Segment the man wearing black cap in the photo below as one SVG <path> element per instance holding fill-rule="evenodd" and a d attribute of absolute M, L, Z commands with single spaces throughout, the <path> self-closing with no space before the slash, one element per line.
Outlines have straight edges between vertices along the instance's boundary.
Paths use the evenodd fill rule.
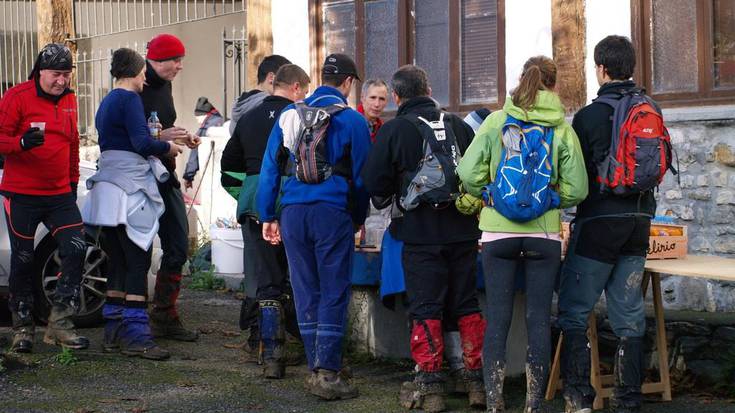
<path fill-rule="evenodd" d="M 347 99 L 355 79 L 359 79 L 354 62 L 349 56 L 335 54 L 327 57 L 322 72 L 322 85 L 302 103 L 298 102 L 284 108 L 270 135 L 261 167 L 257 195 L 257 211 L 263 226 L 263 239 L 274 244 L 283 241 L 290 270 L 298 321 L 309 369 L 313 372 L 306 384 L 310 392 L 324 399 L 343 399 L 357 396 L 357 390 L 338 373 L 342 367 L 342 345 L 351 290 L 351 270 L 354 241 L 353 227 L 364 223 L 368 204 L 360 173 L 370 148 L 370 136 L 366 120 L 356 111 L 347 107 Z M 326 116 L 330 119 L 325 134 L 322 128 L 303 139 L 304 125 L 310 125 Z M 279 219 L 275 202 L 280 192 L 282 211 Z M 323 145 L 306 147 L 312 137 Z M 281 175 L 288 176 L 281 185 Z M 305 168 L 311 169 L 307 178 Z"/>
<path fill-rule="evenodd" d="M 161 157 L 161 160 L 171 174 L 170 180 L 159 184 L 159 191 L 164 201 L 166 211 L 159 220 L 160 226 L 158 234 L 163 252 L 160 268 L 157 274 L 153 300 L 153 308 L 150 314 L 151 328 L 154 336 L 182 341 L 197 341 L 198 332 L 186 329 L 182 324 L 177 309 L 177 301 L 181 286 L 182 269 L 187 259 L 188 249 L 188 224 L 185 205 L 179 181 L 175 174 L 176 161 L 174 157 Z M 147 60 L 146 83 L 141 93 L 146 119 L 155 110 L 162 126 L 161 140 L 185 143 L 190 148 L 196 147 L 201 140 L 175 124 L 177 117 L 172 94 L 172 81 L 183 68 L 183 59 L 185 55 L 185 47 L 179 38 L 169 34 L 159 34 L 148 43 L 146 58 Z"/>
<path fill-rule="evenodd" d="M 38 224 L 43 222 L 58 244 L 61 265 L 44 342 L 74 349 L 88 348 L 89 342 L 87 338 L 77 335 L 71 319 L 79 305 L 79 290 L 86 247 L 81 216 L 76 203 L 76 191 L 79 178 L 79 137 L 77 127 L 77 109 L 75 95 L 69 87 L 73 65 L 71 51 L 62 44 L 48 44 L 39 53 L 28 80 L 8 90 L 0 102 L 0 154 L 5 155 L 5 165 L 0 190 L 5 197 L 4 206 L 11 245 L 10 296 L 9 305 L 12 315 L 14 337 L 10 350 L 20 352 L 31 352 L 34 338 L 33 309 L 34 240 Z"/>

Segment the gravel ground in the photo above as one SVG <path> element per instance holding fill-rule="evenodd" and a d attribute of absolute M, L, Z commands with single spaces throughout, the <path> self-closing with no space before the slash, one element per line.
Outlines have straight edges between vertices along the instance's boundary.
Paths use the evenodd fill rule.
<path fill-rule="evenodd" d="M 35 353 L 29 356 L 8 355 L 7 370 L 0 373 L 0 413 L 58 412 L 86 413 L 97 412 L 312 412 L 402 412 L 397 400 L 398 390 L 402 381 L 409 379 L 410 363 L 370 360 L 366 357 L 354 356 L 348 360 L 361 394 L 359 398 L 345 401 L 323 402 L 303 392 L 303 382 L 308 370 L 304 365 L 287 368 L 287 379 L 277 381 L 261 379 L 259 366 L 248 362 L 236 345 L 243 342 L 237 325 L 240 301 L 232 293 L 190 291 L 185 290 L 181 298 L 182 315 L 187 325 L 203 332 L 198 343 L 180 343 L 162 340 L 160 345 L 172 351 L 172 359 L 163 363 L 101 353 L 102 328 L 83 330 L 93 342 L 90 350 L 73 352 L 78 361 L 66 366 L 56 360 L 59 350 L 41 343 L 42 332 L 37 333 Z M 735 412 L 735 404 L 728 400 L 714 399 L 705 395 L 683 395 L 669 403 L 647 402 L 643 413 L 692 413 Z M 510 379 L 506 384 L 506 402 L 510 412 L 520 412 L 524 396 L 523 379 Z M 465 399 L 451 396 L 448 400 L 449 411 L 468 412 Z M 10 330 L 6 319 L 0 330 L 0 342 L 5 349 Z M 560 396 L 549 407 L 548 412 L 559 412 L 563 410 Z"/>

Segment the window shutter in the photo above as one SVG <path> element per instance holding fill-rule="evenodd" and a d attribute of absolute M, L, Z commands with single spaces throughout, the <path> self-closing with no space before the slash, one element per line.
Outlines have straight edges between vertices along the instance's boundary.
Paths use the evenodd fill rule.
<path fill-rule="evenodd" d="M 460 31 L 461 41 L 461 70 L 460 74 L 461 90 L 461 100 L 463 104 L 472 103 L 498 102 L 498 65 L 497 0 L 461 0 L 461 27 Z"/>

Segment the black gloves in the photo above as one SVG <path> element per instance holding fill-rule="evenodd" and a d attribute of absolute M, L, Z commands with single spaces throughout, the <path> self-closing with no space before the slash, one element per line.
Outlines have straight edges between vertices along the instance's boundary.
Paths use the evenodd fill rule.
<path fill-rule="evenodd" d="M 77 200 L 77 196 L 78 182 L 71 182 L 70 184 L 71 190 L 71 194 L 75 201 Z"/>
<path fill-rule="evenodd" d="M 39 128 L 35 127 L 31 127 L 25 132 L 21 138 L 20 143 L 22 150 L 28 150 L 43 144 L 45 140 L 44 134 Z"/>

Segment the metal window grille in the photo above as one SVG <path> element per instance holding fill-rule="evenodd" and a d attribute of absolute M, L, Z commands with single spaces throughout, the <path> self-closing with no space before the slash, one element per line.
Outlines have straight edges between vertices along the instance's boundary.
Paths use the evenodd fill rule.
<path fill-rule="evenodd" d="M 74 40 L 84 39 L 130 31 L 153 28 L 216 17 L 246 11 L 245 0 L 108 0 L 104 1 L 74 0 L 74 8 L 73 17 L 76 36 Z"/>
<path fill-rule="evenodd" d="M 9 1 L 0 1 L 0 98 L 11 87 L 26 80 L 31 69 L 35 58 L 38 52 L 36 22 L 36 2 L 31 0 L 21 0 Z"/>

